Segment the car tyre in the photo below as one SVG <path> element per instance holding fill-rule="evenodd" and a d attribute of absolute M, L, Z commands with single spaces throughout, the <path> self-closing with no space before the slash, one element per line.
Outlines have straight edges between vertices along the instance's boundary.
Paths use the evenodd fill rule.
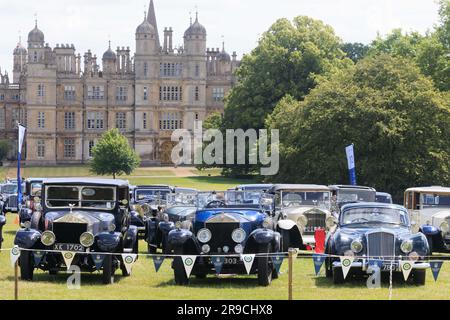
<path fill-rule="evenodd" d="M 188 285 L 189 283 L 189 279 L 186 274 L 185 268 L 181 257 L 175 257 L 173 261 L 174 276 L 175 282 L 178 285 Z M 176 255 L 182 254 L 181 250 L 177 250 L 176 249 L 175 254 Z"/>
<path fill-rule="evenodd" d="M 282 251 L 285 253 L 289 252 L 290 244 L 290 232 L 287 230 L 281 230 L 281 235 L 282 247 Z"/>
<path fill-rule="evenodd" d="M 345 282 L 344 275 L 343 277 L 343 272 L 341 267 L 333 267 L 332 269 L 332 273 L 333 283 L 336 284 L 341 284 Z"/>
<path fill-rule="evenodd" d="M 327 278 L 332 278 L 333 276 L 332 266 L 332 262 L 331 258 L 326 258 L 325 263 L 325 273 Z"/>
<path fill-rule="evenodd" d="M 261 286 L 269 286 L 272 280 L 272 277 L 274 269 L 269 257 L 267 256 L 256 257 L 257 261 L 258 273 L 257 271 L 258 279 L 258 284 Z M 259 253 L 262 254 L 269 254 L 270 252 L 270 247 L 269 245 L 265 245 L 260 248 Z"/>
<path fill-rule="evenodd" d="M 3 238 L 3 234 L 2 227 L 0 227 L 0 251 L 2 248 L 2 243 L 4 239 Z"/>
<path fill-rule="evenodd" d="M 20 253 L 19 262 L 21 275 L 21 279 L 25 281 L 32 281 L 33 279 L 34 268 L 32 251 L 29 251 L 21 250 Z"/>
<path fill-rule="evenodd" d="M 426 279 L 426 270 L 414 270 L 413 273 L 413 278 L 414 284 L 419 285 L 425 285 Z"/>
<path fill-rule="evenodd" d="M 107 254 L 104 259 L 103 265 L 102 280 L 103 284 L 113 284 L 114 282 L 114 277 L 115 269 L 113 263 L 113 256 L 109 254 Z"/>

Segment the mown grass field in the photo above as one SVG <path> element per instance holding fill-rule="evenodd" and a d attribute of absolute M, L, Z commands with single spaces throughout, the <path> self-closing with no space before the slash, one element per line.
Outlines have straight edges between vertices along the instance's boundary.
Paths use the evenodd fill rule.
<path fill-rule="evenodd" d="M 141 257 L 134 265 L 132 277 L 125 278 L 117 275 L 115 284 L 105 287 L 101 282 L 101 274 L 82 274 L 80 290 L 68 290 L 66 283 L 69 274 L 61 273 L 55 276 L 36 270 L 34 283 L 19 281 L 19 299 L 31 299 L 120 300 L 134 299 L 147 300 L 174 299 L 178 300 L 191 299 L 220 300 L 228 299 L 237 300 L 256 299 L 275 300 L 288 298 L 288 289 L 287 260 L 282 264 L 280 278 L 273 281 L 269 288 L 259 287 L 255 276 L 240 276 L 229 278 L 218 278 L 212 275 L 203 280 L 193 279 L 188 287 L 175 286 L 169 258 L 164 262 L 159 272 L 156 273 L 151 259 Z M 309 300 L 348 299 L 389 299 L 388 283 L 384 281 L 380 289 L 368 289 L 364 279 L 354 279 L 343 285 L 334 286 L 331 280 L 325 278 L 323 269 L 318 277 L 315 276 L 312 259 L 299 258 L 294 262 L 293 275 L 293 299 Z M 434 282 L 431 271 L 427 270 L 427 284 L 422 287 L 400 281 L 393 281 L 392 299 L 420 300 L 433 299 L 450 299 L 450 263 L 444 263 L 438 281 Z M 155 176 L 139 177 L 129 177 L 130 181 L 135 184 L 154 183 L 162 183 L 180 186 L 191 186 L 204 190 L 222 190 L 247 181 L 227 179 L 213 174 L 210 178 L 203 172 L 201 176 L 194 176 L 189 177 L 178 177 L 174 176 L 160 177 Z M 9 251 L 1 251 L 0 256 L 0 300 L 14 298 L 14 270 L 10 263 Z M 18 225 L 14 224 L 16 215 L 7 214 L 8 221 L 4 231 L 4 239 L 3 248 L 11 248 Z M 59 168 L 55 170 L 48 170 L 48 175 L 60 175 L 66 168 Z M 68 176 L 79 175 L 83 172 L 81 167 L 78 171 L 66 170 Z M 142 241 L 140 245 L 140 253 L 145 253 L 146 244 Z M 42 168 L 36 168 L 32 173 L 43 173 Z M 4 175 L 6 170 L 2 169 L 0 175 Z M 150 170 L 154 173 L 159 170 Z"/>

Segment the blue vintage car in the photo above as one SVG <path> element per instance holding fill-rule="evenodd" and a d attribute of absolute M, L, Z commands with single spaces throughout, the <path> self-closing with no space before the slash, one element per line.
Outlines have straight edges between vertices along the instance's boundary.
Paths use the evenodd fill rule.
<path fill-rule="evenodd" d="M 34 226 L 29 221 L 16 234 L 14 242 L 19 248 L 41 250 L 62 251 L 60 252 L 46 252 L 38 264 L 34 262 L 33 251 L 21 250 L 19 261 L 22 280 L 32 280 L 35 267 L 54 274 L 61 270 L 66 270 L 65 261 L 61 253 L 67 251 L 76 252 L 72 265 L 77 265 L 82 271 L 93 272 L 99 269 L 95 262 L 92 253 L 105 254 L 101 268 L 103 283 L 108 284 L 113 282 L 116 269 L 120 268 L 124 276 L 130 275 L 121 256 L 110 254 L 133 253 L 138 253 L 137 227 L 130 225 L 129 189 L 127 181 L 117 180 L 76 178 L 45 179 L 42 184 L 42 193 L 41 204 L 35 205 L 33 215 Z"/>
<path fill-rule="evenodd" d="M 389 271 L 391 267 L 394 272 L 400 272 L 399 260 L 408 259 L 414 262 L 412 273 L 412 277 L 415 283 L 421 285 L 425 284 L 426 272 L 430 265 L 422 260 L 430 253 L 428 242 L 424 234 L 418 232 L 417 227 L 412 228 L 406 208 L 398 205 L 377 203 L 364 203 L 345 204 L 341 210 L 341 214 L 338 221 L 334 218 L 330 218 L 326 223 L 330 224 L 337 223 L 336 229 L 327 236 L 325 253 L 334 256 L 350 256 L 355 258 L 348 276 L 366 273 L 370 261 L 383 260 L 381 271 Z M 340 283 L 344 282 L 341 263 L 339 257 L 327 257 L 325 261 L 326 275 L 333 278 L 334 283 Z"/>
<path fill-rule="evenodd" d="M 221 200 L 213 200 L 202 209 L 197 211 L 193 220 L 193 227 L 191 231 L 178 227 L 170 232 L 168 236 L 168 244 L 170 252 L 177 255 L 207 255 L 203 257 L 198 257 L 192 270 L 192 274 L 200 278 L 216 273 L 210 255 L 218 255 L 226 258 L 221 271 L 222 274 L 246 274 L 246 269 L 240 258 L 240 254 L 267 254 L 280 252 L 280 234 L 274 231 L 272 219 L 259 209 L 258 205 L 244 205 L 229 204 Z M 270 284 L 272 279 L 277 277 L 271 257 L 267 256 L 256 257 L 250 273 L 257 274 L 259 285 L 266 286 Z M 176 257 L 173 262 L 175 280 L 176 284 L 188 284 L 189 280 L 185 272 L 181 257 Z"/>

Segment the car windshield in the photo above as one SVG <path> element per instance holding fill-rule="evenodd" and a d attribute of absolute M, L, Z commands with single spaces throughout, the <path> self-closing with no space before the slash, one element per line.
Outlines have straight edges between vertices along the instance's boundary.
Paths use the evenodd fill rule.
<path fill-rule="evenodd" d="M 160 200 L 166 200 L 167 196 L 170 192 L 170 190 L 166 189 L 137 189 L 135 190 L 136 200 L 143 200 L 154 201 L 159 199 Z"/>
<path fill-rule="evenodd" d="M 339 203 L 352 202 L 375 202 L 376 198 L 376 192 L 372 190 L 352 189 L 340 189 L 337 194 L 337 200 Z"/>
<path fill-rule="evenodd" d="M 330 192 L 314 191 L 281 191 L 281 203 L 282 207 L 291 207 L 312 206 L 316 206 L 324 208 L 330 208 Z"/>
<path fill-rule="evenodd" d="M 403 225 L 407 226 L 409 225 L 407 214 L 404 210 L 391 208 L 384 208 L 370 207 L 362 208 L 353 208 L 346 210 L 342 213 L 341 222 L 342 225 L 360 224 L 371 224 L 375 223 L 382 224 L 390 224 Z"/>
<path fill-rule="evenodd" d="M 376 198 L 376 202 L 383 203 L 392 203 L 392 199 L 390 195 L 377 195 Z"/>
<path fill-rule="evenodd" d="M 228 205 L 240 205 L 259 204 L 261 198 L 262 192 L 258 191 L 228 191 L 226 192 L 225 193 L 225 203 Z"/>
<path fill-rule="evenodd" d="M 16 194 L 18 191 L 17 185 L 15 184 L 10 184 L 2 186 L 1 191 L 2 194 Z"/>
<path fill-rule="evenodd" d="M 169 194 L 167 196 L 167 205 L 172 206 L 177 205 L 181 205 L 196 206 L 197 200 L 197 194 L 188 192 L 189 193 L 181 192 L 175 192 L 177 193 Z"/>
<path fill-rule="evenodd" d="M 52 208 L 90 208 L 95 209 L 110 210 L 114 208 L 116 203 L 115 194 L 115 188 L 111 187 L 81 186 L 48 186 L 46 192 L 46 206 Z"/>
<path fill-rule="evenodd" d="M 450 207 L 450 195 L 429 194 L 421 194 L 421 202 L 424 208 L 425 207 Z"/>

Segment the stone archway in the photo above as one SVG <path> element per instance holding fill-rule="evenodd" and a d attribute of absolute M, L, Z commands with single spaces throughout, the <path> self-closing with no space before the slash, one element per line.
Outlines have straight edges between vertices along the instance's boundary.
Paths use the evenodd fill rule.
<path fill-rule="evenodd" d="M 166 165 L 173 165 L 173 163 L 171 157 L 172 151 L 176 144 L 175 142 L 170 141 L 166 141 L 162 143 L 160 149 L 160 158 L 161 164 Z"/>

